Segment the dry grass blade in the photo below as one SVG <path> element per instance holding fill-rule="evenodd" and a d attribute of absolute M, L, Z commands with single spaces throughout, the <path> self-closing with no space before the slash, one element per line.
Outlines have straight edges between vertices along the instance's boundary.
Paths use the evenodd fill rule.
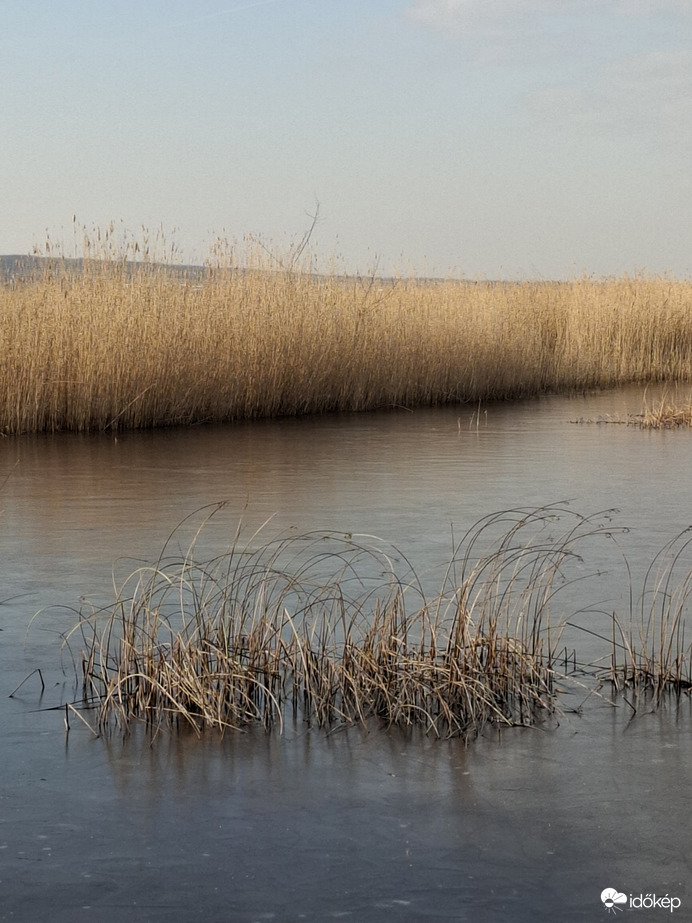
<path fill-rule="evenodd" d="M 79 711 L 75 707 L 72 703 L 66 703 L 65 708 L 65 724 L 66 730 L 69 734 L 70 729 L 69 720 L 69 714 L 74 714 L 89 730 L 97 739 L 101 735 L 90 725 Z"/>
<path fill-rule="evenodd" d="M 41 684 L 42 691 L 45 691 L 45 685 L 42 673 L 40 668 L 36 668 L 27 675 L 12 691 L 8 696 L 10 698 L 14 697 L 14 696 L 19 690 L 33 675 L 38 674 L 39 679 Z"/>

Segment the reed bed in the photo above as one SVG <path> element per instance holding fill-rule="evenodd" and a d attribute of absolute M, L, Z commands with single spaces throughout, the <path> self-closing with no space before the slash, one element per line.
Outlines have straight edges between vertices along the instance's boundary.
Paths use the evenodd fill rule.
<path fill-rule="evenodd" d="M 456 547 L 435 598 L 427 598 L 415 573 L 401 556 L 368 537 L 309 534 L 262 542 L 260 533 L 243 543 L 238 532 L 228 553 L 204 564 L 195 562 L 195 542 L 185 554 L 172 554 L 173 536 L 156 565 L 133 572 L 108 608 L 83 615 L 67 638 L 82 691 L 75 705 L 96 734 L 117 726 L 126 732 L 135 721 L 152 728 L 190 726 L 199 734 L 205 729 L 282 728 L 290 719 L 327 729 L 352 724 L 419 727 L 434 735 L 472 737 L 489 723 L 504 726 L 537 724 L 555 709 L 555 648 L 561 632 L 551 629 L 550 609 L 557 593 L 570 583 L 565 569 L 578 558 L 578 546 L 589 537 L 606 533 L 607 525 L 558 507 L 535 510 L 512 510 L 488 516 L 473 527 Z"/>
<path fill-rule="evenodd" d="M 635 381 L 692 380 L 692 283 L 663 278 L 578 279 L 573 281 L 510 283 L 363 278 L 314 273 L 302 250 L 287 261 L 272 259 L 264 249 L 236 260 L 232 250 L 217 246 L 204 269 L 187 272 L 152 262 L 145 247 L 112 248 L 106 232 L 99 244 L 86 241 L 81 264 L 51 258 L 43 275 L 0 287 L 0 432 L 7 434 L 65 430 L 113 430 L 248 419 L 259 417 L 518 398 L 543 392 L 605 388 Z"/>

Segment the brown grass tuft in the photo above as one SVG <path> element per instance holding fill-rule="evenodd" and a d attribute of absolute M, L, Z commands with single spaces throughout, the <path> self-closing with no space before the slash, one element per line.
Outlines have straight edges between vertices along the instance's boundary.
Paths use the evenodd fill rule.
<path fill-rule="evenodd" d="M 603 533 L 603 527 L 558 507 L 532 511 L 513 510 L 486 517 L 470 530 L 456 550 L 437 597 L 427 599 L 415 574 L 396 575 L 390 556 L 370 540 L 327 534 L 310 534 L 257 544 L 258 535 L 242 546 L 237 535 L 230 553 L 206 564 L 195 563 L 193 553 L 171 557 L 167 546 L 156 566 L 135 571 L 108 610 L 84 615 L 67 639 L 71 651 L 80 642 L 77 670 L 81 677 L 81 706 L 96 711 L 96 727 L 101 730 L 117 725 L 125 730 L 138 719 L 152 728 L 184 724 L 195 728 L 241 729 L 249 725 L 282 728 L 289 717 L 322 727 L 377 721 L 385 726 L 419 727 L 436 736 L 474 736 L 487 722 L 503 726 L 532 724 L 554 711 L 554 649 L 560 631 L 551 633 L 549 606 L 564 578 L 563 569 L 586 536 Z"/>
<path fill-rule="evenodd" d="M 582 424 L 588 423 L 625 425 L 634 426 L 644 429 L 680 429 L 692 426 L 692 397 L 683 403 L 676 403 L 664 394 L 653 406 L 649 406 L 645 396 L 643 403 L 643 407 L 640 413 L 615 416 L 610 415 L 600 416 L 596 420 L 580 418 L 571 422 Z"/>
<path fill-rule="evenodd" d="M 664 397 L 652 407 L 645 406 L 638 422 L 642 428 L 653 429 L 664 429 L 687 428 L 692 426 L 692 399 L 682 404 L 676 404 Z"/>
<path fill-rule="evenodd" d="M 687 607 L 692 591 L 692 573 L 685 558 L 692 547 L 692 526 L 663 547 L 653 560 L 645 576 L 638 612 L 631 613 L 629 621 L 632 627 L 626 630 L 614 613 L 612 619 L 612 651 L 610 668 L 606 677 L 616 691 L 633 693 L 635 710 L 640 699 L 644 697 L 648 703 L 659 704 L 664 694 L 673 693 L 678 694 L 692 690 L 692 648 L 685 636 Z"/>

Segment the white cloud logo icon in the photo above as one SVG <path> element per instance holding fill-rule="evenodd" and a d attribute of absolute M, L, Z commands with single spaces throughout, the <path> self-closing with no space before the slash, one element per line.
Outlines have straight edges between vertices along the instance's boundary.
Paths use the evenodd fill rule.
<path fill-rule="evenodd" d="M 623 893 L 619 892 L 612 888 L 605 888 L 601 894 L 601 899 L 606 908 L 609 912 L 622 909 L 623 908 L 617 905 L 627 904 L 627 896 Z"/>

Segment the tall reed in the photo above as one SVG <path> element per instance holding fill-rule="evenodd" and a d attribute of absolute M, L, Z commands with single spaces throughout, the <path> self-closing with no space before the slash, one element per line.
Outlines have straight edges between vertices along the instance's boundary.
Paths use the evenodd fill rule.
<path fill-rule="evenodd" d="M 692 284 L 659 277 L 514 283 L 367 279 L 317 274 L 292 262 L 280 268 L 267 256 L 244 257 L 241 267 L 217 254 L 203 270 L 186 274 L 144 259 L 138 247 L 99 249 L 87 243 L 79 270 L 67 261 L 53 258 L 43 276 L 0 287 L 0 433 L 135 428 L 331 411 L 346 411 L 521 397 L 549 391 L 601 388 L 636 381 L 692 379 Z"/>

